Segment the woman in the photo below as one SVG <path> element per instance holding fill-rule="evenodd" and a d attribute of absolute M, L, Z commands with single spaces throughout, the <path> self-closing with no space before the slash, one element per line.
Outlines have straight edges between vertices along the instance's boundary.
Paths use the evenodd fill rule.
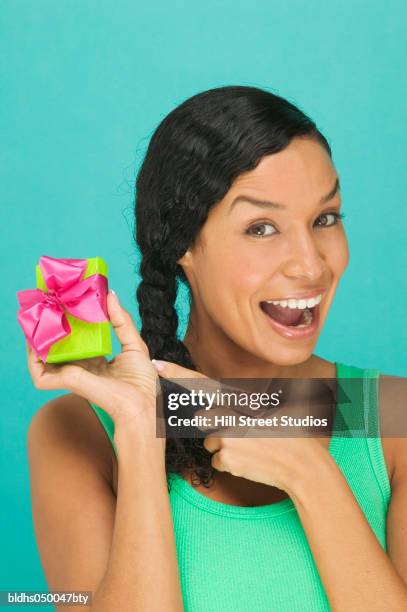
<path fill-rule="evenodd" d="M 395 405 L 377 372 L 325 360 L 312 354 L 348 259 L 348 248 L 341 219 L 339 180 L 326 139 L 304 113 L 283 98 L 257 88 L 233 86 L 208 90 L 185 101 L 164 119 L 153 135 L 136 182 L 136 232 L 141 254 L 141 280 L 137 293 L 142 323 L 141 336 L 114 294 L 108 296 L 109 316 L 123 350 L 112 361 L 92 359 L 61 366 L 45 365 L 29 350 L 29 369 L 37 389 L 66 389 L 72 392 L 46 403 L 33 418 L 28 438 L 35 531 L 49 588 L 93 591 L 93 610 L 175 611 L 248 610 L 258 611 L 407 610 L 407 449 L 404 439 L 318 437 L 244 438 L 209 435 L 204 439 L 166 439 L 156 437 L 155 406 L 157 377 L 264 378 L 360 378 L 363 393 L 354 410 L 364 411 L 369 425 L 378 423 L 378 409 Z M 175 304 L 178 281 L 188 284 L 192 308 L 184 340 L 178 339 Z M 373 401 L 377 382 L 380 389 L 380 402 Z"/>

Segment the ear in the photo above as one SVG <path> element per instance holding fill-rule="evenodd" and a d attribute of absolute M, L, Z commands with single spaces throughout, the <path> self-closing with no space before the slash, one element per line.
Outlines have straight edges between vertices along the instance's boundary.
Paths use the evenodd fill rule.
<path fill-rule="evenodd" d="M 191 264 L 192 258 L 192 254 L 190 250 L 188 249 L 184 254 L 177 262 L 177 263 L 183 267 L 189 267 Z"/>

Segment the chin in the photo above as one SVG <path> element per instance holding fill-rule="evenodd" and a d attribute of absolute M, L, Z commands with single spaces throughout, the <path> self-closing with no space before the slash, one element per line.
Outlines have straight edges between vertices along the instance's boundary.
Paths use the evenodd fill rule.
<path fill-rule="evenodd" d="M 306 361 L 312 356 L 316 343 L 314 338 L 312 342 L 302 343 L 302 347 L 298 342 L 288 342 L 285 346 L 276 341 L 275 342 L 268 340 L 268 346 L 266 351 L 264 344 L 267 339 L 263 338 L 252 343 L 251 348 L 247 350 L 257 359 L 273 365 L 282 366 L 294 366 L 302 363 Z"/>
<path fill-rule="evenodd" d="M 300 349 L 290 348 L 278 350 L 268 355 L 266 360 L 271 364 L 275 365 L 286 366 L 294 366 L 305 362 L 311 357 L 313 353 L 314 345 L 312 347 L 305 349 L 306 348 Z"/>

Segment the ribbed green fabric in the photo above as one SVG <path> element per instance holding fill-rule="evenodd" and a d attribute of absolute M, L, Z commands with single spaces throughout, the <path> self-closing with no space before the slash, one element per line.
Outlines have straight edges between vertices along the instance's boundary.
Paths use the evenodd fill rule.
<path fill-rule="evenodd" d="M 273 504 L 253 507 L 240 507 L 213 501 L 195 489 L 178 474 L 169 474 L 171 484 L 170 497 L 185 612 L 322 612 L 330 609 L 313 557 L 295 507 L 290 498 Z M 348 395 L 356 393 L 358 402 L 353 405 L 353 409 L 358 408 L 370 432 L 375 432 L 375 437 L 352 438 L 334 434 L 330 442 L 329 451 L 344 475 L 382 547 L 386 550 L 386 515 L 391 493 L 379 432 L 377 404 L 379 371 L 336 363 L 338 379 L 360 378 L 360 389 L 351 386 Z M 103 410 L 91 404 L 113 442 L 114 422 Z M 353 537 L 345 532 L 342 537 Z M 346 379 L 340 384 L 346 388 Z M 338 404 L 337 417 L 341 410 Z"/>

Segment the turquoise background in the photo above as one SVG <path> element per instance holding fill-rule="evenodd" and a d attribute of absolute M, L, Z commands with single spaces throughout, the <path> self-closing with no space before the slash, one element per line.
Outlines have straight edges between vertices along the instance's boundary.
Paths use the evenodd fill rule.
<path fill-rule="evenodd" d="M 26 453 L 26 433 L 31 417 L 42 404 L 59 393 L 35 390 L 26 367 L 24 338 L 16 320 L 16 290 L 34 287 L 34 271 L 40 255 L 59 257 L 103 257 L 109 264 L 110 284 L 138 322 L 135 299 L 137 255 L 133 241 L 133 181 L 152 132 L 163 117 L 186 98 L 202 90 L 228 84 L 252 85 L 267 88 L 295 102 L 314 118 L 331 143 L 342 183 L 343 205 L 351 255 L 350 265 L 342 280 L 316 352 L 323 357 L 363 367 L 376 367 L 389 374 L 406 376 L 405 348 L 406 344 L 405 306 L 407 267 L 405 254 L 407 219 L 405 211 L 407 134 L 405 115 L 407 76 L 405 68 L 407 5 L 403 0 L 329 0 L 258 0 L 253 4 L 236 0 L 199 2 L 175 0 L 168 2 L 122 0 L 3 0 L 0 4 L 1 157 L 0 162 L 2 229 L 2 340 L 1 363 L 2 405 L 2 562 L 0 590 L 46 590 L 33 535 Z"/>

